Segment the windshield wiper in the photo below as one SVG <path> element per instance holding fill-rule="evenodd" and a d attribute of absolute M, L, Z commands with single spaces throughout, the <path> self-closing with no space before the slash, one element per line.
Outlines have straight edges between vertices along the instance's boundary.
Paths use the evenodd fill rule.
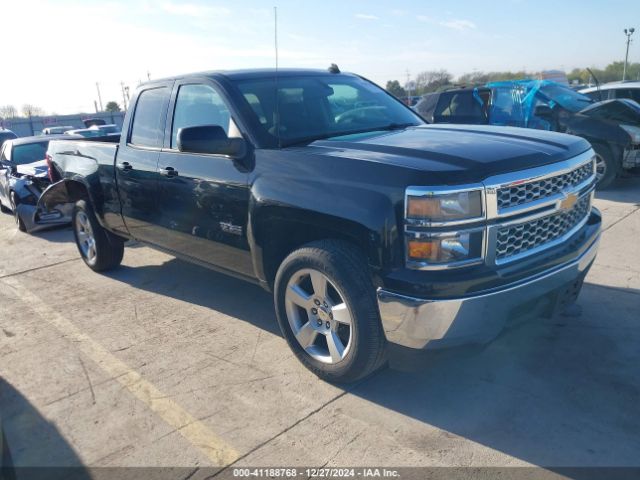
<path fill-rule="evenodd" d="M 282 147 L 287 147 L 297 145 L 303 145 L 314 141 L 332 138 L 365 133 L 380 131 L 402 130 L 412 126 L 418 126 L 421 124 L 410 122 L 412 123 L 391 123 L 387 125 L 342 132 L 329 132 L 322 134 L 284 141 L 281 144 Z"/>

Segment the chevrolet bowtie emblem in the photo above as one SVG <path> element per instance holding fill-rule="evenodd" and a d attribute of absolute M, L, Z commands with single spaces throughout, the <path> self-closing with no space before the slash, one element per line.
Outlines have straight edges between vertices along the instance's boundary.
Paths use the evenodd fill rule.
<path fill-rule="evenodd" d="M 569 210 L 577 203 L 578 197 L 577 195 L 572 193 L 573 194 L 569 194 L 559 202 L 559 209 L 564 211 Z"/>

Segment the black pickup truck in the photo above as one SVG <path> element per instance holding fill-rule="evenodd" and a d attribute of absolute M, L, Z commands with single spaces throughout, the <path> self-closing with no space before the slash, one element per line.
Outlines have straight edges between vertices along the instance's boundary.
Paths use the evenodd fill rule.
<path fill-rule="evenodd" d="M 300 361 L 320 377 L 332 381 L 353 381 L 373 372 L 392 352 L 418 351 L 488 341 L 499 333 L 508 319 L 526 311 L 550 315 L 561 303 L 573 301 L 596 254 L 602 217 L 592 205 L 595 176 L 593 151 L 586 140 L 562 134 L 503 127 L 426 124 L 406 106 L 363 77 L 330 70 L 259 70 L 194 74 L 142 84 L 133 98 L 119 138 L 51 141 L 48 152 L 51 176 L 56 182 L 40 197 L 39 208 L 72 202 L 74 233 L 81 256 L 89 267 L 99 272 L 118 266 L 122 259 L 125 240 L 134 239 L 193 262 L 254 282 L 273 291 L 278 322 L 286 339 Z"/>

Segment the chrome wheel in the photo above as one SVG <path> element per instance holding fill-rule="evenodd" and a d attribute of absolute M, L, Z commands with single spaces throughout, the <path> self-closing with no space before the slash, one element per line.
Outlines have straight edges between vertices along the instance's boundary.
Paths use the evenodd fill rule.
<path fill-rule="evenodd" d="M 287 285 L 285 296 L 285 306 L 287 318 L 294 335 L 300 345 L 312 358 L 323 363 L 334 364 L 341 362 L 348 355 L 353 339 L 353 318 L 344 296 L 336 286 L 322 273 L 313 269 L 303 269 L 292 275 Z"/>
<path fill-rule="evenodd" d="M 79 211 L 76 215 L 75 229 L 76 231 L 78 243 L 83 255 L 89 263 L 94 263 L 97 255 L 96 244 L 92 228 L 88 217 L 85 212 Z"/>
<path fill-rule="evenodd" d="M 598 183 L 604 178 L 607 173 L 607 167 L 606 163 L 604 159 L 601 155 L 596 153 L 595 157 L 596 163 L 596 182 Z"/>

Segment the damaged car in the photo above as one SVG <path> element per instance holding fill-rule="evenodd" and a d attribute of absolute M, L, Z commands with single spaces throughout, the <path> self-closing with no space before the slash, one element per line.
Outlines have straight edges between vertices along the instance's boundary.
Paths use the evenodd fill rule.
<path fill-rule="evenodd" d="M 596 154 L 598 189 L 606 188 L 623 172 L 640 166 L 640 105 L 631 99 L 617 99 L 597 102 L 587 96 L 572 90 L 567 86 L 549 80 L 522 80 L 516 81 L 493 82 L 481 87 L 470 87 L 453 89 L 426 95 L 416 107 L 416 111 L 431 123 L 484 124 L 539 129 L 571 134 L 584 138 L 590 142 Z"/>
<path fill-rule="evenodd" d="M 50 135 L 46 137 L 41 136 L 12 139 L 5 142 L 0 152 L 0 207 L 3 212 L 13 214 L 19 231 L 31 232 L 52 226 L 70 223 L 71 217 L 71 210 L 69 206 L 63 205 L 57 206 L 46 211 L 37 208 L 37 203 L 42 193 L 51 183 L 46 155 L 49 140 L 63 136 Z"/>

